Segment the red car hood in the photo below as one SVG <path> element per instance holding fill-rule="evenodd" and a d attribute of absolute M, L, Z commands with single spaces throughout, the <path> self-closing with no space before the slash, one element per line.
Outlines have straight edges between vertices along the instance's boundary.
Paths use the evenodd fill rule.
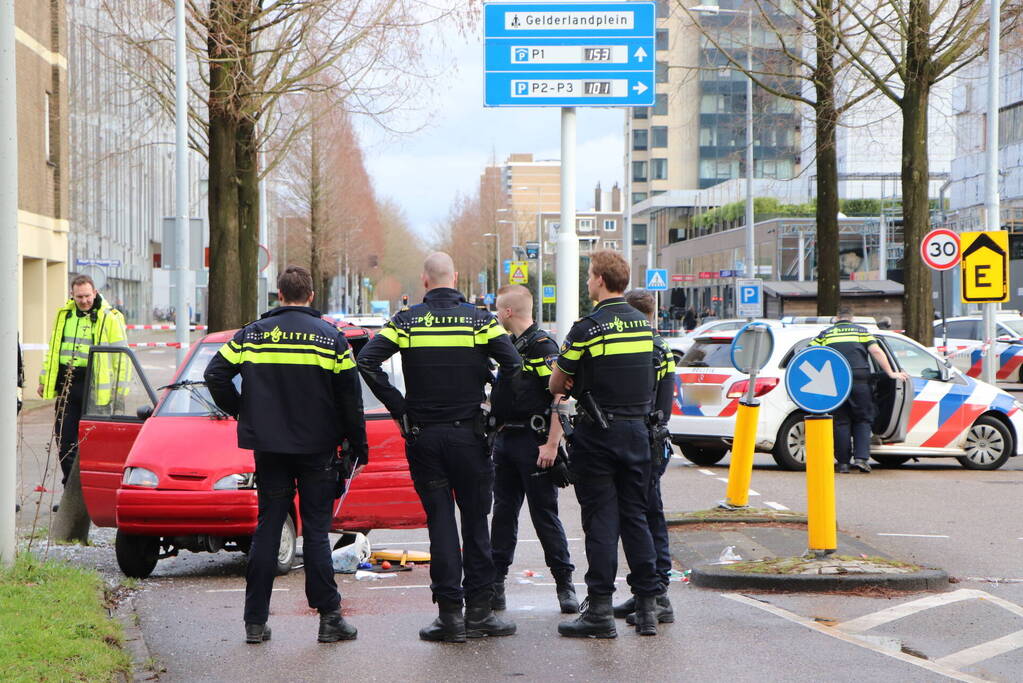
<path fill-rule="evenodd" d="M 159 475 L 159 489 L 210 490 L 218 479 L 233 473 L 253 472 L 255 468 L 252 450 L 238 449 L 236 432 L 237 424 L 234 420 L 216 420 L 203 416 L 154 416 L 146 420 L 127 458 L 126 466 L 143 467 Z M 182 440 L 182 434 L 188 434 L 187 442 Z"/>

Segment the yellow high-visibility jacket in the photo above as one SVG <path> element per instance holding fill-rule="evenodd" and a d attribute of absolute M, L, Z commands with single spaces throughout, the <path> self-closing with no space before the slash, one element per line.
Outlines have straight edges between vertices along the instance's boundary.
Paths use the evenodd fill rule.
<path fill-rule="evenodd" d="M 57 312 L 52 335 L 40 375 L 40 381 L 44 389 L 43 398 L 56 398 L 58 379 L 62 370 L 60 366 L 61 348 L 66 320 L 76 311 L 76 305 L 73 299 L 69 299 Z M 92 325 L 92 345 L 117 346 L 127 346 L 124 316 L 102 299 L 96 320 Z M 108 360 L 103 359 L 94 370 L 98 384 L 96 395 L 96 402 L 101 405 L 109 404 L 113 382 L 112 369 Z M 128 363 L 119 363 L 118 380 L 128 380 Z"/>

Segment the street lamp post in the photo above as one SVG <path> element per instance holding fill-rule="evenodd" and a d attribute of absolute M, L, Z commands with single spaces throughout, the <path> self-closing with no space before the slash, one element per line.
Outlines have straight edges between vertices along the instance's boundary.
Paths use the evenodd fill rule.
<path fill-rule="evenodd" d="M 752 10 L 723 9 L 716 5 L 702 4 L 689 8 L 691 12 L 706 14 L 718 14 L 745 15 L 747 19 L 746 81 L 746 203 L 745 212 L 746 234 L 746 278 L 756 278 L 754 223 L 753 178 L 754 171 L 753 128 L 753 98 L 752 53 L 753 48 L 752 33 Z"/>
<path fill-rule="evenodd" d="M 494 288 L 495 302 L 496 300 L 496 293 L 500 286 L 500 236 L 498 231 L 493 233 L 483 233 L 483 237 L 495 237 L 495 263 Z"/>

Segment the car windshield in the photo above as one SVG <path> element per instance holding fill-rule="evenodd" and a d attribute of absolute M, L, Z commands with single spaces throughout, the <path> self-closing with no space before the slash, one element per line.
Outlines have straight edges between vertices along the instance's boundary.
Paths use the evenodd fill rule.
<path fill-rule="evenodd" d="M 702 338 L 696 341 L 685 354 L 679 363 L 679 367 L 731 367 L 731 338 L 710 339 Z"/>
<path fill-rule="evenodd" d="M 156 414 L 162 416 L 204 416 L 216 414 L 215 405 L 203 381 L 203 373 L 210 360 L 222 345 L 215 342 L 201 344 L 175 382 L 168 388 L 168 394 L 160 406 Z M 394 356 L 382 365 L 391 382 L 404 393 L 404 384 L 400 366 L 400 358 Z M 360 377 L 364 410 L 368 412 L 381 410 L 383 406 Z M 237 374 L 234 378 L 235 387 L 241 390 L 241 376 Z"/>
<path fill-rule="evenodd" d="M 1013 318 L 1009 319 L 1001 319 L 1000 322 L 1018 336 L 1023 337 L 1023 318 Z"/>

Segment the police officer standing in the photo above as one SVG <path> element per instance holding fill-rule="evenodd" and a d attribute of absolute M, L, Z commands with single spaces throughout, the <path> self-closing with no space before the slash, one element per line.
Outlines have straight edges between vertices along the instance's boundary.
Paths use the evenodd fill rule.
<path fill-rule="evenodd" d="M 848 398 L 834 413 L 834 437 L 835 451 L 839 473 L 848 473 L 850 469 L 850 454 L 854 456 L 853 465 L 863 473 L 869 473 L 871 469 L 869 463 L 871 433 L 875 412 L 874 400 L 871 384 L 871 371 L 868 356 L 873 357 L 879 367 L 891 378 L 897 380 L 907 380 L 907 373 L 894 371 L 876 339 L 865 327 L 852 323 L 853 311 L 851 306 L 845 305 L 840 308 L 834 324 L 822 332 L 810 342 L 810 346 L 828 346 L 842 354 L 849 363 L 852 371 L 852 387 Z"/>
<path fill-rule="evenodd" d="M 653 364 L 656 380 L 653 399 L 653 409 L 648 419 L 652 462 L 647 497 L 646 517 L 656 554 L 656 569 L 661 591 L 656 598 L 656 616 L 659 623 L 674 623 L 674 612 L 667 594 L 669 575 L 672 565 L 667 524 L 664 515 L 660 483 L 671 457 L 670 435 L 667 426 L 671 413 L 675 387 L 675 364 L 671 349 L 660 335 L 654 332 Z M 626 302 L 645 316 L 653 324 L 656 303 L 654 295 L 647 290 L 635 289 L 625 293 Z M 635 598 L 631 598 L 614 607 L 614 617 L 626 618 L 627 624 L 635 624 Z"/>
<path fill-rule="evenodd" d="M 577 321 L 568 333 L 553 371 L 549 389 L 555 394 L 569 392 L 577 399 L 578 418 L 569 445 L 571 468 L 582 517 L 588 568 L 585 578 L 588 591 L 588 604 L 579 618 L 558 625 L 561 636 L 611 638 L 617 636 L 611 604 L 617 570 L 619 535 L 631 570 L 627 580 L 635 597 L 636 631 L 643 635 L 656 635 L 655 600 L 662 591 L 656 573 L 656 557 L 646 515 L 651 462 L 647 421 L 654 389 L 653 332 L 647 318 L 626 303 L 622 294 L 629 281 L 629 265 L 614 251 L 598 251 L 591 256 L 587 284 L 590 297 L 598 302 L 592 313 Z"/>
<path fill-rule="evenodd" d="M 314 294 L 309 270 L 291 265 L 277 279 L 281 305 L 238 331 L 211 360 L 203 376 L 217 406 L 238 419 L 238 447 L 254 450 L 258 500 L 258 522 L 249 553 L 244 618 L 247 643 L 269 641 L 271 633 L 267 621 L 282 531 L 298 489 L 305 565 L 305 588 L 309 606 L 320 611 L 318 642 L 325 643 L 356 639 L 357 630 L 342 618 L 328 535 L 331 525 L 333 501 L 339 492 L 338 449 L 346 440 L 360 468 L 369 460 L 359 376 L 344 334 L 323 319 L 311 305 Z M 240 373 L 242 377 L 241 395 L 232 380 Z"/>
<path fill-rule="evenodd" d="M 430 539 L 432 595 L 440 611 L 437 619 L 418 633 L 426 641 L 464 642 L 467 638 L 512 635 L 516 624 L 499 618 L 492 611 L 494 572 L 487 518 L 491 505 L 494 471 L 487 445 L 487 426 L 480 406 L 485 401 L 484 386 L 491 378 L 488 357 L 494 358 L 501 368 L 498 383 L 514 380 L 521 362 L 505 330 L 490 313 L 468 303 L 454 287 L 457 277 L 451 257 L 436 251 L 425 260 L 422 281 L 427 292 L 422 303 L 398 312 L 362 350 L 357 362 L 365 380 L 403 430 L 412 480 L 425 510 Z M 390 383 L 381 363 L 400 351 L 407 395 L 403 395 Z M 461 514 L 461 545 L 455 518 L 455 502 Z"/>
<path fill-rule="evenodd" d="M 556 585 L 556 591 L 561 611 L 567 614 L 578 613 L 579 607 L 572 579 L 573 570 L 564 529 L 558 515 L 557 484 L 568 485 L 564 463 L 555 468 L 562 431 L 560 421 L 552 415 L 552 397 L 548 389 L 551 368 L 558 352 L 557 343 L 532 319 L 533 299 L 528 289 L 520 285 L 507 285 L 498 290 L 496 315 L 501 324 L 511 333 L 514 346 L 522 358 L 523 368 L 517 381 L 503 383 L 492 392 L 491 400 L 499 429 L 494 448 L 495 475 L 494 504 L 491 532 L 496 579 L 494 586 L 494 610 L 506 609 L 505 581 L 516 547 L 519 514 L 524 496 L 528 504 L 531 519 Z"/>

